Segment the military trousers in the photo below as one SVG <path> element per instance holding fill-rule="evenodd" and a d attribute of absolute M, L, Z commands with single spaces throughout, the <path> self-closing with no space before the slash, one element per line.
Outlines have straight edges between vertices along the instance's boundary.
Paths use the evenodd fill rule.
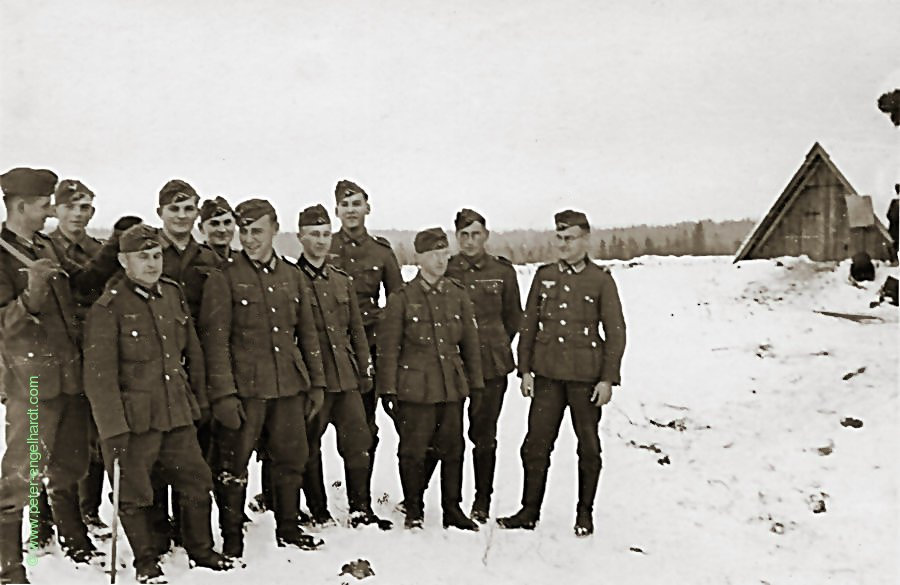
<path fill-rule="evenodd" d="M 594 405 L 590 400 L 594 385 L 589 383 L 557 380 L 539 376 L 535 376 L 534 391 L 528 417 L 528 429 L 520 451 L 526 478 L 526 486 L 533 485 L 536 494 L 532 499 L 527 492 L 522 500 L 532 500 L 525 505 L 539 508 L 543 493 L 543 487 L 550 464 L 550 457 L 558 435 L 565 410 L 568 406 L 576 437 L 579 475 L 579 508 L 592 509 L 602 465 L 599 427 L 601 408 Z"/>
<path fill-rule="evenodd" d="M 51 506 L 63 509 L 61 505 L 54 506 L 54 498 L 60 505 L 60 498 L 65 499 L 67 509 L 73 503 L 77 511 L 77 484 L 87 473 L 89 459 L 88 430 L 90 418 L 90 407 L 85 395 L 61 395 L 32 405 L 27 398 L 14 395 L 8 396 L 6 407 L 6 450 L 0 463 L 0 520 L 21 518 L 22 509 L 27 506 L 31 485 L 41 482 L 42 477 L 47 477 Z M 36 476 L 32 476 L 32 469 L 36 470 Z"/>

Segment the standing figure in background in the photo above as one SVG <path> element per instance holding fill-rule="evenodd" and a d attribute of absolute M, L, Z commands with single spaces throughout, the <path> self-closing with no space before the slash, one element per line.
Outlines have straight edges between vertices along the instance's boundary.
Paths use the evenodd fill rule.
<path fill-rule="evenodd" d="M 218 196 L 213 199 L 205 200 L 202 205 L 199 212 L 200 230 L 205 236 L 207 246 L 213 250 L 223 262 L 231 262 L 236 251 L 230 246 L 235 237 L 236 222 L 232 208 L 224 197 Z"/>
<path fill-rule="evenodd" d="M 471 394 L 475 403 L 484 389 L 478 330 L 472 303 L 461 284 L 444 276 L 449 262 L 448 240 L 441 227 L 418 232 L 414 240 L 419 271 L 416 277 L 390 296 L 378 333 L 379 367 L 376 372 L 378 393 L 383 399 L 387 411 L 393 417 L 399 433 L 399 469 L 404 498 L 407 528 L 421 528 L 424 520 L 423 494 L 425 487 L 425 460 L 429 449 L 441 465 L 441 495 L 444 526 L 476 531 L 479 527 L 460 510 L 464 453 L 463 412 L 465 398 Z"/>
<path fill-rule="evenodd" d="M 590 226 L 584 213 L 567 210 L 555 215 L 558 262 L 541 266 L 536 272 L 529 291 L 518 346 L 518 365 L 522 395 L 532 399 L 528 420 L 528 430 L 521 449 L 524 477 L 522 508 L 514 516 L 498 519 L 498 525 L 508 529 L 534 529 L 539 519 L 552 453 L 566 407 L 568 407 L 578 442 L 578 498 L 574 531 L 579 538 L 593 533 L 593 508 L 602 464 L 599 430 L 601 407 L 611 399 L 612 387 L 620 384 L 620 366 L 625 346 L 625 324 L 616 284 L 609 272 L 588 259 Z"/>
<path fill-rule="evenodd" d="M 386 298 L 404 284 L 399 265 L 389 242 L 384 238 L 370 235 L 365 228 L 366 218 L 371 211 L 368 194 L 359 186 L 348 180 L 340 180 L 335 187 L 336 214 L 341 223 L 341 228 L 333 237 L 329 263 L 349 274 L 353 282 L 368 342 L 376 371 L 378 366 L 376 356 L 376 327 L 381 311 L 379 307 L 380 289 L 383 284 Z M 368 392 L 362 395 L 372 439 L 369 454 L 369 468 L 370 482 L 375 459 L 376 449 L 379 441 L 376 414 L 377 401 L 375 392 Z"/>

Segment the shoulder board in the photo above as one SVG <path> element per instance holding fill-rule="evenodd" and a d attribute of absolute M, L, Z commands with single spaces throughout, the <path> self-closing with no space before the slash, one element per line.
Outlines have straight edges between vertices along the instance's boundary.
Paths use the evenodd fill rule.
<path fill-rule="evenodd" d="M 121 283 L 124 273 L 123 273 L 116 277 L 114 276 L 106 285 L 103 292 L 95 303 L 105 307 L 108 307 L 120 292 L 121 288 Z"/>
<path fill-rule="evenodd" d="M 48 243 L 52 242 L 52 239 L 47 235 L 41 232 L 35 232 L 35 237 L 34 235 L 35 241 L 39 239 L 44 241 L 44 242 Z"/>
<path fill-rule="evenodd" d="M 451 277 L 445 276 L 445 279 L 461 289 L 466 289 L 466 287 L 462 282 L 455 278 Z"/>
<path fill-rule="evenodd" d="M 392 249 L 391 243 L 385 238 L 381 236 L 376 235 L 372 235 L 372 239 L 377 243 L 390 249 Z"/>
<path fill-rule="evenodd" d="M 330 263 L 328 263 L 329 268 L 334 272 L 349 278 L 351 276 L 347 272 L 338 267 L 337 267 Z"/>
<path fill-rule="evenodd" d="M 493 256 L 494 259 L 501 263 L 506 265 L 511 266 L 514 264 L 508 259 L 506 257 L 497 255 L 498 256 Z"/>
<path fill-rule="evenodd" d="M 548 263 L 540 265 L 537 270 L 539 271 L 541 270 L 545 270 L 550 269 L 557 266 L 557 263 L 553 262 L 555 263 Z"/>

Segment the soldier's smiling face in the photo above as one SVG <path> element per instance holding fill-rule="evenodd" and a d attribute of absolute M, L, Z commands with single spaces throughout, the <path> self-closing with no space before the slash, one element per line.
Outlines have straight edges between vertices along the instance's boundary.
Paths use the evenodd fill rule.
<path fill-rule="evenodd" d="M 429 277 L 432 281 L 444 275 L 447 269 L 450 255 L 449 248 L 442 248 L 417 254 L 417 262 L 424 276 Z"/>
<path fill-rule="evenodd" d="M 199 214 L 198 201 L 195 196 L 187 200 L 179 202 L 172 202 L 162 207 L 158 208 L 157 212 L 163 223 L 164 230 L 168 233 L 177 236 L 185 236 L 190 234 L 193 227 Z"/>
<path fill-rule="evenodd" d="M 41 197 L 19 198 L 14 204 L 14 208 L 22 217 L 25 228 L 32 232 L 40 231 L 44 226 L 47 218 L 52 217 L 53 213 L 50 196 L 43 196 Z"/>
<path fill-rule="evenodd" d="M 55 208 L 60 230 L 67 236 L 80 236 L 84 231 L 89 221 L 94 215 L 95 209 L 92 203 L 92 198 L 88 197 L 84 197 L 80 199 L 57 205 Z"/>
<path fill-rule="evenodd" d="M 343 198 L 336 206 L 335 212 L 344 229 L 352 229 L 365 225 L 365 217 L 370 213 L 371 209 L 364 195 L 360 194 L 355 194 Z"/>
<path fill-rule="evenodd" d="M 273 252 L 273 240 L 278 231 L 278 223 L 272 219 L 268 214 L 249 224 L 240 226 L 239 231 L 239 240 L 244 250 L 251 259 L 263 262 L 269 261 Z"/>
<path fill-rule="evenodd" d="M 206 237 L 209 244 L 223 246 L 227 246 L 233 241 L 235 232 L 235 219 L 232 213 L 227 213 L 212 217 L 202 222 L 200 227 L 201 231 Z"/>
<path fill-rule="evenodd" d="M 332 232 L 330 224 L 325 225 L 303 226 L 299 228 L 298 238 L 303 248 L 304 254 L 311 260 L 317 261 L 326 258 L 331 248 L 332 236 Z"/>
<path fill-rule="evenodd" d="M 156 284 L 162 274 L 163 264 L 162 248 L 158 246 L 150 249 L 132 252 L 122 253 L 118 254 L 118 259 L 128 277 L 139 284 L 150 287 Z"/>
<path fill-rule="evenodd" d="M 589 236 L 590 232 L 578 226 L 572 226 L 562 230 L 557 231 L 555 235 L 555 244 L 560 259 L 569 263 L 575 263 L 583 259 L 586 255 L 589 244 Z"/>
<path fill-rule="evenodd" d="M 466 256 L 471 257 L 476 257 L 481 255 L 485 250 L 485 245 L 490 233 L 480 222 L 476 221 L 466 227 L 456 231 L 456 237 L 460 252 Z"/>

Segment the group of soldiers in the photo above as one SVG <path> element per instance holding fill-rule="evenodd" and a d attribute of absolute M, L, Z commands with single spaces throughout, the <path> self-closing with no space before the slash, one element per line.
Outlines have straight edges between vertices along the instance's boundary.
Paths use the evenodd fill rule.
<path fill-rule="evenodd" d="M 539 521 L 551 452 L 567 405 L 578 440 L 578 499 L 574 532 L 581 537 L 593 533 L 593 507 L 601 466 L 599 427 L 601 409 L 618 383 L 626 329 L 613 276 L 587 258 L 590 227 L 584 213 L 568 210 L 555 214 L 558 262 L 539 267 L 522 311 L 515 269 L 506 259 L 486 254 L 487 222 L 481 214 L 464 208 L 454 218 L 459 252 L 451 257 L 447 234 L 439 227 L 415 234 L 417 276 L 405 283 L 389 241 L 366 231 L 369 195 L 352 181 L 340 180 L 335 189 L 336 234 L 325 206 L 310 206 L 299 213 L 297 228 L 303 254 L 293 263 L 272 249 L 280 224 L 275 208 L 265 199 L 248 199 L 233 208 L 222 196 L 203 201 L 187 182 L 172 179 L 160 190 L 157 211 L 163 227 L 155 229 L 133 215 L 119 219 L 106 242 L 96 241 L 84 232 L 94 212 L 94 193 L 78 180 L 62 180 L 50 171 L 16 167 L 0 177 L 7 216 L 0 235 L 0 351 L 7 432 L 0 479 L 0 582 L 27 582 L 22 553 L 22 508 L 29 508 L 30 535 L 46 547 L 55 529 L 63 552 L 76 563 L 86 563 L 100 555 L 87 530 L 105 527 L 98 514 L 104 475 L 118 471 L 118 516 L 133 553 L 138 582 L 165 582 L 159 560 L 175 545 L 185 548 L 193 566 L 227 571 L 243 554 L 248 471 L 252 454 L 262 461 L 262 492 L 255 503 L 274 512 L 276 545 L 313 551 L 324 543 L 300 526 L 336 524 L 328 506 L 319 445 L 328 425 L 334 425 L 345 474 L 350 526 L 390 529 L 393 523 L 373 512 L 370 489 L 379 431 L 375 418 L 379 399 L 399 435 L 398 459 L 406 529 L 421 529 L 424 518 L 423 494 L 439 462 L 443 527 L 475 531 L 490 518 L 497 444 L 497 426 L 510 373 L 517 369 L 522 394 L 532 399 L 521 457 L 525 474 L 521 510 L 496 522 L 506 529 L 533 529 Z M 463 415 L 468 397 L 468 436 L 472 442 L 475 491 L 470 516 L 461 511 L 464 454 Z M 215 495 L 223 552 L 214 551 L 210 518 Z M 39 467 L 27 442 L 39 430 Z M 59 225 L 49 236 L 40 232 L 54 215 Z M 518 360 L 514 360 L 511 343 L 518 334 Z M 192 235 L 198 218 L 203 244 Z M 237 231 L 241 250 L 230 247 Z"/>

